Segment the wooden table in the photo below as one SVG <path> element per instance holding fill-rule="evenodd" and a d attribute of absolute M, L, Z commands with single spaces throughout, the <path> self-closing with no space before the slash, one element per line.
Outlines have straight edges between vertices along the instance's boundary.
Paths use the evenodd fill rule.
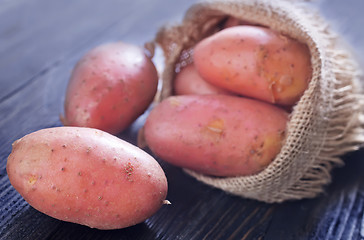
<path fill-rule="evenodd" d="M 137 0 L 133 1 L 117 0 L 91 1 L 87 0 L 0 0 L 0 239 L 167 239 L 340 239 L 364 239 L 364 150 L 344 155 L 346 166 L 334 170 L 332 182 L 323 194 L 316 198 L 278 204 L 269 204 L 232 196 L 203 184 L 185 174 L 182 170 L 161 161 L 169 182 L 168 199 L 174 204 L 167 206 L 163 206 L 159 212 L 141 224 L 124 229 L 109 231 L 102 231 L 75 224 L 59 221 L 43 214 L 30 207 L 10 185 L 5 169 L 7 158 L 11 151 L 11 143 L 26 134 L 46 127 L 61 126 L 59 115 L 63 110 L 64 95 L 70 72 L 77 61 L 85 52 L 101 43 L 120 40 L 140 45 L 153 38 L 159 27 L 166 23 L 179 22 L 187 8 L 196 1 L 190 0 Z M 354 48 L 361 62 L 364 62 L 364 2 L 360 0 L 324 0 L 314 3 L 344 36 Z M 118 136 L 134 143 L 136 142 L 136 133 L 144 118 L 140 118 L 131 128 Z"/>

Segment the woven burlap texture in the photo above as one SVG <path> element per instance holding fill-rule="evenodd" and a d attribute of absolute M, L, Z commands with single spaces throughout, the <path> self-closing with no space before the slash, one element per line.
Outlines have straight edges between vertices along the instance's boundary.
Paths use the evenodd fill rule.
<path fill-rule="evenodd" d="M 173 93 L 173 80 L 178 69 L 190 56 L 190 49 L 199 41 L 211 33 L 216 26 L 228 16 L 234 17 L 269 27 L 273 29 L 307 44 L 310 50 L 313 73 L 309 86 L 300 100 L 294 107 L 287 127 L 285 142 L 280 152 L 271 164 L 261 172 L 251 176 L 222 178 L 207 176 L 185 169 L 186 172 L 200 181 L 235 195 L 271 203 L 314 197 L 324 191 L 324 187 L 331 181 L 331 168 L 344 164 L 340 158 L 345 153 L 358 149 L 364 141 L 362 120 L 363 108 L 360 81 L 362 76 L 356 63 L 346 48 L 342 45 L 339 37 L 320 16 L 318 12 L 298 1 L 286 1 L 241 0 L 237 1 L 203 1 L 194 5 L 187 11 L 181 24 L 163 27 L 158 33 L 155 41 L 163 49 L 165 56 L 165 66 L 162 76 L 163 84 L 158 101 L 165 99 Z"/>

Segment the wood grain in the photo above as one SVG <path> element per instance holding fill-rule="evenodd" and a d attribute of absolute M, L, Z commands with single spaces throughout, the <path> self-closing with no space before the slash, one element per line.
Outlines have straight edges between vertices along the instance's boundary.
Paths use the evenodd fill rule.
<path fill-rule="evenodd" d="M 364 239 L 364 233 L 364 151 L 360 150 L 345 156 L 346 166 L 333 171 L 333 180 L 323 195 L 316 198 L 278 204 L 268 204 L 233 196 L 198 182 L 178 168 L 170 165 L 158 159 L 166 173 L 169 183 L 168 199 L 173 205 L 163 206 L 159 212 L 144 222 L 129 228 L 110 231 L 102 231 L 75 224 L 59 221 L 43 214 L 30 207 L 10 185 L 6 172 L 6 162 L 11 150 L 11 143 L 26 134 L 47 127 L 60 126 L 59 115 L 63 110 L 64 92 L 73 66 L 86 51 L 99 44 L 110 41 L 122 40 L 140 45 L 152 39 L 158 28 L 165 24 L 179 21 L 188 7 L 196 1 L 190 0 L 165 1 L 161 0 L 138 0 L 134 1 L 118 0 L 92 1 L 87 0 L 65 1 L 47 0 L 0 0 L 0 195 L 0 239 L 158 239 L 298 239 Z M 364 54 L 364 32 L 361 28 L 364 22 L 360 9 L 364 8 L 364 2 L 352 0 L 348 1 L 327 0 L 316 3 L 322 10 L 324 15 L 334 22 L 341 22 L 336 27 L 354 47 L 362 62 Z M 135 144 L 137 131 L 145 120 L 145 115 L 118 137 Z"/>

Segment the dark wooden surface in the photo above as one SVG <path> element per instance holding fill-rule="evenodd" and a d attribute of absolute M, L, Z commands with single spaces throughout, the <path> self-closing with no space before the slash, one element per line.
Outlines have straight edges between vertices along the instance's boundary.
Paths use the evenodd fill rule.
<path fill-rule="evenodd" d="M 268 204 L 232 196 L 198 182 L 179 169 L 159 160 L 166 173 L 169 183 L 168 199 L 174 204 L 167 206 L 163 206 L 159 212 L 144 222 L 129 228 L 110 231 L 102 231 L 70 223 L 58 221 L 31 208 L 10 185 L 5 169 L 7 158 L 11 150 L 11 143 L 26 134 L 46 127 L 61 126 L 58 115 L 62 112 L 65 90 L 72 68 L 78 59 L 88 50 L 104 42 L 120 40 L 140 45 L 153 38 L 159 27 L 166 23 L 178 22 L 188 7 L 196 1 L 190 0 L 137 0 L 133 1 L 117 0 L 90 1 L 86 0 L 0 0 L 0 239 L 178 239 L 364 239 L 364 151 L 362 150 L 344 156 L 346 165 L 333 171 L 333 180 L 324 193 L 317 198 L 277 204 Z M 313 2 L 344 36 L 353 47 L 360 61 L 364 63 L 364 2 L 360 0 L 325 0 Z M 130 128 L 118 136 L 135 144 L 137 130 L 143 122 L 145 114 Z"/>

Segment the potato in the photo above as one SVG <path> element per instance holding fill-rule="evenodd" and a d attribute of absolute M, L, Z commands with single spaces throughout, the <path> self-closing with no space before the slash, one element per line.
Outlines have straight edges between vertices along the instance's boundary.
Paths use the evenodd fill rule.
<path fill-rule="evenodd" d="M 176 95 L 202 94 L 232 94 L 232 93 L 224 89 L 216 87 L 217 86 L 212 85 L 200 77 L 193 64 L 189 64 L 180 71 L 176 76 L 174 82 L 174 90 Z"/>
<path fill-rule="evenodd" d="M 97 47 L 88 52 L 77 64 L 72 73 L 67 89 L 64 108 L 65 116 L 62 121 L 64 125 L 97 128 L 113 134 L 119 133 L 125 129 L 139 116 L 145 111 L 152 101 L 156 93 L 158 81 L 158 75 L 155 67 L 152 61 L 144 54 L 143 49 L 133 45 L 121 42 L 114 42 L 105 44 Z"/>
<path fill-rule="evenodd" d="M 191 169 L 204 174 L 218 176 L 237 176 L 250 175 L 260 172 L 272 161 L 279 152 L 284 138 L 288 114 L 283 110 L 273 105 L 259 101 L 236 96 L 222 95 L 183 95 L 170 97 L 164 100 L 152 110 L 146 121 L 144 128 L 145 139 L 150 149 L 163 160 L 180 167 Z"/>
<path fill-rule="evenodd" d="M 286 105 L 292 105 L 297 102 L 307 87 L 311 77 L 311 72 L 310 53 L 308 47 L 304 44 L 287 37 L 267 28 L 254 26 L 236 26 L 221 30 L 221 31 L 201 41 L 195 46 L 193 59 L 197 70 L 204 79 L 212 84 L 229 90 L 245 96 L 254 98 L 271 103 Z"/>
<path fill-rule="evenodd" d="M 163 205 L 167 192 L 167 181 L 163 171 L 156 160 L 140 149 L 112 135 L 96 129 L 76 127 L 60 127 L 40 130 L 25 136 L 14 142 L 12 151 L 8 158 L 7 171 L 11 184 L 23 197 L 34 208 L 50 216 L 61 220 L 80 224 L 99 229 L 111 229 L 124 228 L 141 222 L 154 214 Z"/>

